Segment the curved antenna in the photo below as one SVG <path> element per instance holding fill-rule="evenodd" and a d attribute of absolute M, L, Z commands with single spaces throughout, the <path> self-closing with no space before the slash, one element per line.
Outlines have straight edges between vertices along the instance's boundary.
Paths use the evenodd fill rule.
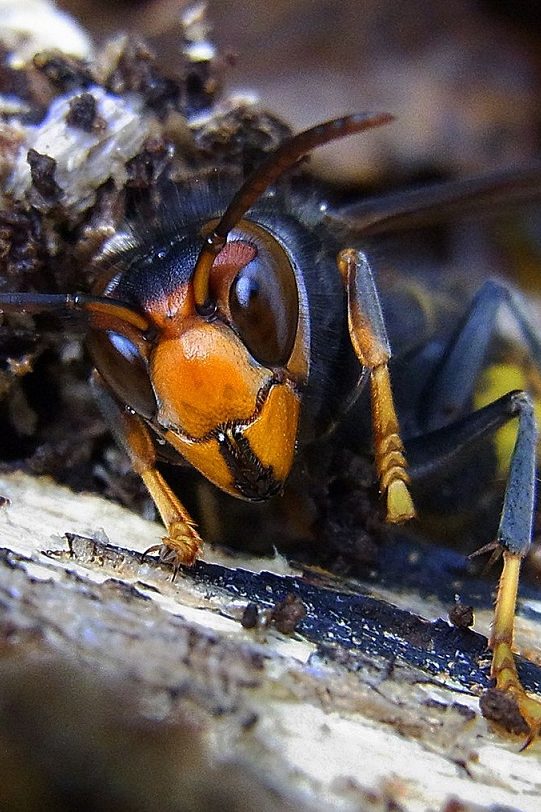
<path fill-rule="evenodd" d="M 139 312 L 122 301 L 103 296 L 96 296 L 81 294 L 55 294 L 21 293 L 0 293 L 0 312 L 38 313 L 43 312 L 80 312 L 87 313 L 92 318 L 100 317 L 103 324 L 102 329 L 108 329 L 119 322 L 127 324 L 144 333 L 149 329 L 149 322 Z"/>
<path fill-rule="evenodd" d="M 196 262 L 193 279 L 194 292 L 196 305 L 199 310 L 204 310 L 209 300 L 209 275 L 215 258 L 225 244 L 229 233 L 235 226 L 246 212 L 257 200 L 267 188 L 271 185 L 288 169 L 314 148 L 337 139 L 388 123 L 393 120 L 393 116 L 386 113 L 361 113 L 335 119 L 315 126 L 294 136 L 284 142 L 263 161 L 248 177 L 231 201 L 215 229 L 207 237 Z"/>

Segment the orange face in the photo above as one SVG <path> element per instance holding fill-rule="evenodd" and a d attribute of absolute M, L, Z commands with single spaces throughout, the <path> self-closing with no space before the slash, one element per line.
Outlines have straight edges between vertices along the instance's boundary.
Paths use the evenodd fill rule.
<path fill-rule="evenodd" d="M 208 323 L 195 317 L 191 324 L 183 325 L 182 335 L 158 342 L 151 358 L 151 375 L 158 403 L 158 423 L 165 429 L 164 438 L 210 480 L 227 492 L 250 499 L 263 499 L 280 490 L 293 462 L 300 403 L 293 381 L 283 379 L 271 370 L 255 365 L 240 341 L 226 326 L 218 322 Z"/>
<path fill-rule="evenodd" d="M 263 500 L 280 491 L 293 463 L 299 421 L 301 369 L 303 330 L 299 329 L 298 304 L 289 302 L 289 311 L 294 312 L 295 320 L 286 337 L 272 332 L 273 308 L 284 303 L 262 301 L 253 264 L 256 252 L 251 244 L 234 240 L 218 255 L 212 278 L 212 290 L 217 310 L 212 317 L 197 314 L 190 285 L 180 287 L 164 301 L 154 302 L 148 309 L 158 333 L 150 358 L 150 375 L 158 407 L 157 421 L 164 439 L 207 478 L 229 494 L 250 500 Z M 252 344 L 259 355 L 274 355 L 280 363 L 259 362 L 248 348 L 247 343 Z M 291 285 L 286 294 L 291 299 Z"/>

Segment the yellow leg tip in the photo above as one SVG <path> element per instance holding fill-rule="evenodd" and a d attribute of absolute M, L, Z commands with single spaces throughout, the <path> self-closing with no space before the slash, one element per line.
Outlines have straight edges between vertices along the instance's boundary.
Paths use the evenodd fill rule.
<path fill-rule="evenodd" d="M 409 520 L 415 517 L 415 510 L 409 490 L 406 483 L 402 479 L 397 479 L 390 483 L 387 492 L 387 521 L 391 523 L 401 523 Z"/>
<path fill-rule="evenodd" d="M 483 715 L 510 733 L 527 736 L 522 749 L 526 748 L 539 736 L 541 729 L 541 700 L 526 693 L 519 679 L 512 650 L 514 619 L 521 560 L 521 555 L 503 551 L 504 564 L 498 590 L 492 634 L 491 645 L 493 652 L 493 660 L 491 674 L 496 684 L 483 695 L 481 705 Z"/>

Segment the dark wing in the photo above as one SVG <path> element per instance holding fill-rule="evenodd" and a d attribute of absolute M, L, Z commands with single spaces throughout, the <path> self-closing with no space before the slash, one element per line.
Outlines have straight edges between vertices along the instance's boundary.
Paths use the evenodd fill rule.
<path fill-rule="evenodd" d="M 472 215 L 492 215 L 511 205 L 541 198 L 541 161 L 534 161 L 524 167 L 498 172 L 489 173 L 471 178 L 438 183 L 382 195 L 347 205 L 328 215 L 331 220 L 339 221 L 355 232 L 367 236 L 427 226 Z"/>

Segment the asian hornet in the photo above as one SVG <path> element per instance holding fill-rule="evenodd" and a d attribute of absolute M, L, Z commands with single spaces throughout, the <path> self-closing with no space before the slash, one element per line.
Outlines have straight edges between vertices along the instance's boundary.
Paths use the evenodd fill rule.
<path fill-rule="evenodd" d="M 472 391 L 483 364 L 499 306 L 505 302 L 536 363 L 541 367 L 541 342 L 519 298 L 502 285 L 490 281 L 481 290 L 437 357 L 422 363 L 426 382 L 423 410 L 410 442 L 401 436 L 389 373 L 391 351 L 381 303 L 363 238 L 392 223 L 413 222 L 438 206 L 445 213 L 511 188 L 521 194 L 539 186 L 539 166 L 511 179 L 504 174 L 382 199 L 375 207 L 352 206 L 344 213 L 357 237 L 344 246 L 322 207 L 307 204 L 277 183 L 284 173 L 318 145 L 390 122 L 387 114 L 357 114 L 326 122 L 288 139 L 264 160 L 233 194 L 227 181 L 200 178 L 173 191 L 188 219 L 165 205 L 159 231 L 115 237 L 102 258 L 100 281 L 92 294 L 0 294 L 0 309 L 6 312 L 70 311 L 84 315 L 88 325 L 87 345 L 95 366 L 91 383 L 105 420 L 150 493 L 167 529 L 160 556 L 175 565 L 191 565 L 202 550 L 195 522 L 156 467 L 160 448 L 167 447 L 172 457 L 188 463 L 225 492 L 248 501 L 264 501 L 282 491 L 298 449 L 329 429 L 366 383 L 370 394 L 375 465 L 388 522 L 399 523 L 415 516 L 409 477 L 433 476 L 453 463 L 461 450 L 487 436 L 514 417 L 519 421 L 497 538 L 504 559 L 491 642 L 495 685 L 513 697 L 534 738 L 541 728 L 541 702 L 526 695 L 520 683 L 511 652 L 517 585 L 521 563 L 530 545 L 533 518 L 537 431 L 531 398 L 524 391 L 512 391 L 477 411 L 467 412 Z"/>

